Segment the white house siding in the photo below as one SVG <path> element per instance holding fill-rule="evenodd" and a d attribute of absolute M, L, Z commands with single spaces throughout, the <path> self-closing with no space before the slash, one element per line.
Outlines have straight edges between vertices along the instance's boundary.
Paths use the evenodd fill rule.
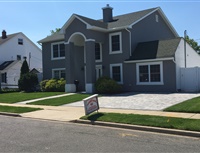
<path fill-rule="evenodd" d="M 23 33 L 20 33 L 16 35 L 15 36 L 8 40 L 4 43 L 0 45 L 0 64 L 6 61 L 15 60 L 17 60 L 17 55 L 19 55 L 21 56 L 21 60 L 23 60 L 23 57 L 27 56 L 27 60 L 28 64 L 30 64 L 30 69 L 35 68 L 38 70 L 41 70 L 42 68 L 42 54 L 41 49 L 40 49 L 26 37 Z M 19 45 L 18 42 L 18 38 L 24 39 L 23 40 L 23 45 Z M 29 53 L 31 53 L 30 63 L 29 62 Z"/>
<path fill-rule="evenodd" d="M 15 88 L 17 87 L 19 78 L 20 78 L 20 69 L 22 65 L 22 62 L 20 61 L 15 61 L 13 65 L 12 63 L 11 66 L 9 66 L 5 69 L 0 72 L 3 73 L 7 73 L 7 81 L 6 85 L 5 83 L 2 83 L 2 88 L 7 87 L 11 88 Z M 16 85 L 16 86 L 12 86 L 15 85 Z"/>
<path fill-rule="evenodd" d="M 180 41 L 180 42 L 178 46 L 175 54 L 176 70 L 176 81 L 177 79 L 176 83 L 177 89 L 181 89 L 181 68 L 184 68 L 185 66 L 185 59 L 184 44 L 184 40 L 183 37 Z M 196 67 L 200 67 L 200 57 L 196 51 L 188 44 L 186 42 L 186 67 L 189 68 Z"/>

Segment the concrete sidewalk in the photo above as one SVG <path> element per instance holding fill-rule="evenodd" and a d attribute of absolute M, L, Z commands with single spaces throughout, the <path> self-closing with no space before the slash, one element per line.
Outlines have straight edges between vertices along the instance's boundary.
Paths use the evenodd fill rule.
<path fill-rule="evenodd" d="M 76 120 L 85 115 L 84 107 L 80 107 L 64 106 L 52 106 L 32 105 L 14 104 L 10 104 L 0 103 L 0 105 L 14 106 L 21 107 L 29 107 L 40 108 L 44 109 L 42 110 L 26 113 L 19 114 L 23 117 L 34 118 L 51 120 L 62 121 L 69 121 Z M 200 119 L 200 114 L 194 113 L 183 113 L 169 112 L 157 111 L 137 110 L 120 109 L 100 108 L 99 112 L 106 112 L 131 114 L 151 115 L 158 116 L 176 117 L 179 118 L 198 119 Z"/>

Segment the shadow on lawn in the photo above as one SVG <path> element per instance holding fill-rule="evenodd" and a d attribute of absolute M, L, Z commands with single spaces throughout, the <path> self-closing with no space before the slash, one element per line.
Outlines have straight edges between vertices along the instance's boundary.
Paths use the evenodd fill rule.
<path fill-rule="evenodd" d="M 95 113 L 97 114 L 93 114 L 89 116 L 88 117 L 87 119 L 91 121 L 97 121 L 98 119 L 99 118 L 105 115 L 102 113 Z"/>

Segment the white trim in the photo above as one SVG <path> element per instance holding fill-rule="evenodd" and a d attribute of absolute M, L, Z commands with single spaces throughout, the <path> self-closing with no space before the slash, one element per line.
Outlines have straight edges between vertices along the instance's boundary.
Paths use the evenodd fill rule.
<path fill-rule="evenodd" d="M 91 41 L 95 42 L 95 39 L 87 39 L 84 41 L 88 42 Z"/>
<path fill-rule="evenodd" d="M 99 60 L 95 60 L 95 62 L 102 62 L 102 43 L 98 43 L 100 46 L 100 59 Z M 96 52 L 95 51 L 95 53 L 96 53 Z"/>
<path fill-rule="evenodd" d="M 52 78 L 55 78 L 54 73 L 54 71 L 61 71 L 66 69 L 64 68 L 54 68 L 56 69 L 52 69 Z M 59 76 L 60 78 L 62 77 L 60 76 Z M 64 77 L 64 79 L 65 79 L 65 78 Z"/>
<path fill-rule="evenodd" d="M 130 56 L 132 56 L 132 49 L 131 44 L 132 46 L 131 41 L 132 43 L 131 38 L 131 31 L 127 29 L 129 28 L 126 28 L 126 32 L 127 30 L 129 34 L 129 45 L 130 49 L 129 53 L 130 51 Z"/>
<path fill-rule="evenodd" d="M 51 43 L 51 60 L 56 60 L 65 59 L 65 57 L 58 57 L 54 58 L 53 55 L 53 45 L 58 45 L 58 47 L 59 47 L 59 44 L 64 44 L 65 45 L 64 41 L 59 41 L 61 42 L 57 42 Z M 60 48 L 59 48 L 58 48 L 58 52 L 60 52 Z"/>
<path fill-rule="evenodd" d="M 76 92 L 76 88 L 75 84 L 65 84 L 65 92 L 69 93 L 73 93 Z"/>
<path fill-rule="evenodd" d="M 110 78 L 114 79 L 113 78 L 112 66 L 113 67 L 119 66 L 120 68 L 120 75 L 121 81 L 116 83 L 123 84 L 123 64 L 121 63 L 117 63 L 115 64 L 110 64 Z"/>
<path fill-rule="evenodd" d="M 96 79 L 97 81 L 100 76 L 101 78 L 102 77 L 102 73 L 103 75 L 102 70 L 102 65 L 97 65 L 95 66 L 96 72 Z M 100 69 L 100 75 L 99 73 L 98 69 L 99 71 Z M 98 76 L 99 76 L 99 77 L 98 77 Z"/>
<path fill-rule="evenodd" d="M 79 32 L 76 32 L 72 34 L 69 38 L 67 42 L 68 43 L 69 43 L 72 37 L 76 35 L 80 35 L 83 36 L 84 40 L 88 40 L 87 39 L 83 33 Z"/>
<path fill-rule="evenodd" d="M 94 84 L 90 83 L 86 83 L 86 93 L 93 93 L 94 91 Z"/>
<path fill-rule="evenodd" d="M 150 62 L 162 61 L 169 60 L 174 60 L 174 58 L 172 57 L 168 57 L 170 58 L 161 58 L 153 59 L 139 60 L 123 61 L 125 62 L 123 63 L 137 63 Z"/>
<path fill-rule="evenodd" d="M 109 36 L 109 54 L 117 54 L 122 53 L 122 32 L 116 32 L 114 33 L 110 33 Z M 119 36 L 120 45 L 120 49 L 117 51 L 112 51 L 112 36 L 114 36 L 117 35 Z"/>
<path fill-rule="evenodd" d="M 136 63 L 136 85 L 164 85 L 163 78 L 163 63 L 162 61 L 160 62 L 156 62 L 142 63 Z M 160 65 L 160 82 L 150 82 L 150 65 Z M 139 79 L 139 66 L 140 66 L 142 65 L 146 65 L 148 66 L 148 70 L 149 82 L 140 82 Z"/>

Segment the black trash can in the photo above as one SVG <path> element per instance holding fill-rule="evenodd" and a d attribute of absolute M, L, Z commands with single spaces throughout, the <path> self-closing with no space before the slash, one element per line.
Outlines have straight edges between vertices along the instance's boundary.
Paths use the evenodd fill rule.
<path fill-rule="evenodd" d="M 78 88 L 79 82 L 78 80 L 74 80 L 74 83 L 76 87 L 76 92 L 78 92 Z"/>

